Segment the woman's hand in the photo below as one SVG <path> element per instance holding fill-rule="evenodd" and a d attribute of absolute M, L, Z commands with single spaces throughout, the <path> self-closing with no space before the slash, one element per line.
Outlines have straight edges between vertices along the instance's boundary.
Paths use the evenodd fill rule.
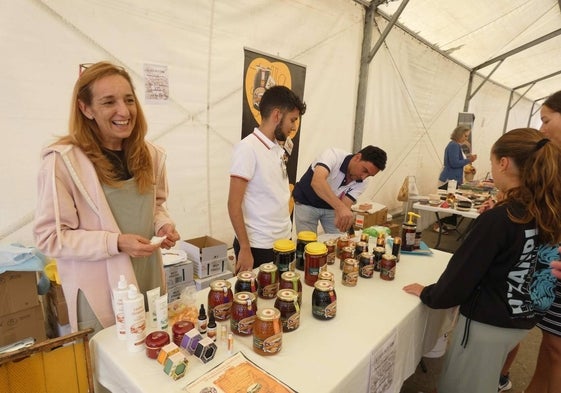
<path fill-rule="evenodd" d="M 419 297 L 424 287 L 423 285 L 417 283 L 413 283 L 403 287 L 403 289 L 405 292 Z"/>
<path fill-rule="evenodd" d="M 149 256 L 160 246 L 158 245 L 150 244 L 150 240 L 143 237 L 139 235 L 133 234 L 120 234 L 118 237 L 118 247 L 119 251 L 123 252 L 134 258 L 139 257 L 144 257 Z"/>
<path fill-rule="evenodd" d="M 175 227 L 175 225 L 171 224 L 164 224 L 158 231 L 157 236 L 166 236 L 166 239 L 161 243 L 160 247 L 162 248 L 169 249 L 175 245 L 180 238 L 180 236 Z"/>

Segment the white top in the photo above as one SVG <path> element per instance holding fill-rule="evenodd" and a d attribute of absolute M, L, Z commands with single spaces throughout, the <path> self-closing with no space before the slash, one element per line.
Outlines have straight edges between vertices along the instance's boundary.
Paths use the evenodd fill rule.
<path fill-rule="evenodd" d="M 290 194 L 288 177 L 283 159 L 284 150 L 279 144 L 272 141 L 263 134 L 259 129 L 255 128 L 253 133 L 247 136 L 234 146 L 230 175 L 238 177 L 248 181 L 247 187 L 244 197 L 242 206 L 246 228 L 251 247 L 271 249 L 275 240 L 291 237 L 291 222 L 289 214 L 289 204 Z"/>

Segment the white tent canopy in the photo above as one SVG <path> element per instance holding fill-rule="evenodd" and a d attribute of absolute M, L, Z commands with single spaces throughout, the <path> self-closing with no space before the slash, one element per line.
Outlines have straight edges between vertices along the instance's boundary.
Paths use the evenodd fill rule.
<path fill-rule="evenodd" d="M 81 63 L 109 60 L 124 66 L 132 74 L 139 97 L 144 97 L 143 65 L 156 64 L 168 66 L 170 100 L 158 105 L 141 101 L 149 122 L 149 138 L 166 149 L 170 194 L 168 207 L 183 238 L 211 235 L 228 243 L 234 238 L 226 209 L 231 151 L 241 134 L 243 48 L 251 48 L 307 66 L 304 99 L 309 105 L 301 126 L 298 178 L 319 152 L 333 146 L 353 150 L 362 41 L 367 3 L 348 0 L 191 0 L 187 1 L 111 0 L 0 0 L 0 51 L 3 55 L 0 106 L 0 127 L 4 139 L 0 178 L 3 188 L 0 207 L 0 242 L 32 245 L 31 227 L 36 197 L 35 182 L 41 148 L 66 132 L 70 94 Z M 402 207 L 395 197 L 405 175 L 415 175 L 422 194 L 435 189 L 445 146 L 463 108 L 472 68 L 544 34 L 559 25 L 559 8 L 553 0 L 483 2 L 412 1 L 404 9 L 398 22 L 420 35 L 421 40 L 400 27 L 393 27 L 368 68 L 363 129 L 360 145 L 374 144 L 388 151 L 388 168 L 371 180 L 361 199 L 379 202 L 398 212 Z M 475 165 L 482 176 L 489 170 L 488 155 L 491 144 L 502 132 L 512 88 L 559 69 L 553 54 L 535 66 L 523 66 L 537 56 L 533 47 L 505 61 L 470 101 L 468 111 L 475 114 L 472 145 L 479 158 Z M 560 89 L 554 78 L 536 85 L 510 110 L 507 128 L 527 126 L 533 101 Z M 371 34 L 375 43 L 401 2 L 393 2 L 379 6 L 388 18 L 377 15 Z M 490 66 L 474 77 L 474 87 L 480 84 Z M 535 115 L 530 124 L 539 128 L 540 122 Z M 448 57 L 434 49 L 449 51 Z M 518 99 L 523 92 L 516 91 L 513 98 Z M 519 22 L 509 18 L 518 14 Z"/>

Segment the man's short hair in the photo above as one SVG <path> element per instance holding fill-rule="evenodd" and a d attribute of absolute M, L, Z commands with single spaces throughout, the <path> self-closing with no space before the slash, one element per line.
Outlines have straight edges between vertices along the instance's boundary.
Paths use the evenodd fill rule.
<path fill-rule="evenodd" d="M 299 110 L 300 115 L 304 114 L 306 110 L 306 105 L 293 91 L 286 87 L 278 85 L 279 86 L 274 86 L 266 90 L 261 99 L 259 104 L 259 108 L 262 118 L 267 118 L 276 107 L 284 111 L 292 111 L 295 109 Z"/>
<path fill-rule="evenodd" d="M 387 155 L 385 151 L 377 147 L 370 145 L 368 145 L 358 152 L 361 154 L 361 160 L 370 162 L 374 165 L 381 171 L 385 170 L 387 159 Z"/>

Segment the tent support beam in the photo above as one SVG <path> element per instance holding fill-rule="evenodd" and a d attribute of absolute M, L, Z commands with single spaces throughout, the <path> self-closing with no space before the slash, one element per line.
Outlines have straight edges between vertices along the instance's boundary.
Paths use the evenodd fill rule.
<path fill-rule="evenodd" d="M 364 129 L 364 123 L 366 107 L 366 100 L 369 72 L 369 66 L 375 55 L 383 43 L 405 8 L 409 0 L 403 0 L 398 9 L 372 49 L 370 49 L 372 41 L 372 32 L 374 24 L 374 18 L 379 2 L 374 2 L 369 7 L 365 7 L 365 20 L 364 24 L 359 75 L 359 81 L 357 91 L 357 98 L 355 116 L 355 122 L 353 142 L 353 152 L 357 152 L 362 148 Z"/>

